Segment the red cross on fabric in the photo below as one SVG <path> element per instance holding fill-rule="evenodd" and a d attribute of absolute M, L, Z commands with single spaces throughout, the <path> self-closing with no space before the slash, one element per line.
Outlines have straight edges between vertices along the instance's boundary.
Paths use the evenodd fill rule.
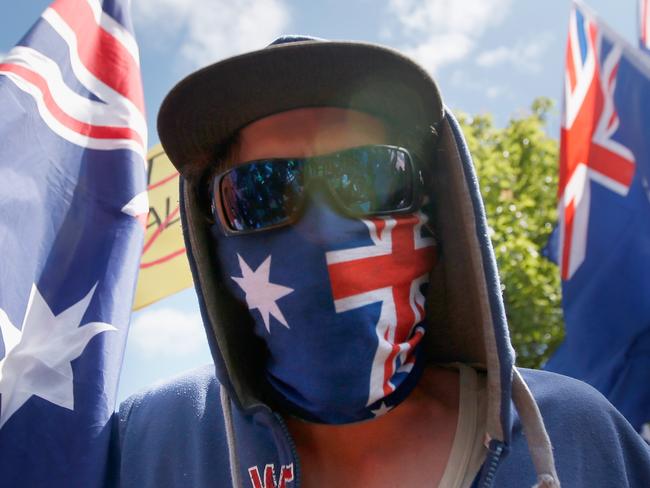
<path fill-rule="evenodd" d="M 625 158 L 594 141 L 593 136 L 603 114 L 604 98 L 598 71 L 597 69 L 584 101 L 571 127 L 561 129 L 560 178 L 559 185 L 560 193 L 563 193 L 577 166 L 581 163 L 615 181 L 629 187 L 633 178 L 635 167 L 634 162 Z M 612 83 L 616 77 L 617 69 L 613 69 L 608 83 Z M 608 126 L 612 125 L 617 116 L 615 112 L 609 117 Z"/>
<path fill-rule="evenodd" d="M 560 152 L 559 195 L 563 205 L 563 241 L 561 261 L 562 276 L 564 280 L 570 278 L 571 269 L 576 267 L 570 265 L 571 253 L 576 239 L 574 226 L 580 192 L 575 189 L 590 184 L 589 180 L 594 179 L 612 188 L 617 187 L 629 188 L 633 179 L 635 168 L 634 160 L 623 151 L 615 149 L 621 145 L 612 141 L 610 137 L 618 125 L 618 116 L 615 109 L 613 97 L 618 67 L 618 61 L 605 71 L 601 69 L 599 57 L 596 47 L 598 34 L 595 24 L 587 21 L 587 27 L 574 22 L 570 29 L 584 29 L 587 42 L 587 56 L 592 57 L 593 63 L 582 60 L 576 40 L 578 36 L 577 31 L 570 32 L 567 49 L 566 74 L 568 85 L 565 96 L 565 111 L 577 110 L 573 119 L 570 114 L 561 130 Z M 581 247 L 585 245 L 586 235 L 579 237 Z M 584 83 L 587 76 L 588 87 L 584 91 Z M 575 178 L 582 178 L 586 181 L 571 181 Z M 606 79 L 600 79 L 604 75 Z"/>
<path fill-rule="evenodd" d="M 387 329 L 383 335 L 385 340 L 392 343 L 392 349 L 384 364 L 384 394 L 390 393 L 392 389 L 389 381 L 395 371 L 395 359 L 401 350 L 412 349 L 421 337 L 421 333 L 409 338 L 419 315 L 420 319 L 424 317 L 424 309 L 414 301 L 412 287 L 415 280 L 428 275 L 436 260 L 436 251 L 432 240 L 426 240 L 426 245 L 418 245 L 416 241 L 422 216 L 418 214 L 387 219 L 371 219 L 366 222 L 376 230 L 377 241 L 374 246 L 370 246 L 368 256 L 329 264 L 328 268 L 333 296 L 335 301 L 353 297 L 380 290 L 390 291 L 384 296 L 384 306 L 394 307 L 396 323 Z M 378 253 L 376 247 L 384 248 Z"/>

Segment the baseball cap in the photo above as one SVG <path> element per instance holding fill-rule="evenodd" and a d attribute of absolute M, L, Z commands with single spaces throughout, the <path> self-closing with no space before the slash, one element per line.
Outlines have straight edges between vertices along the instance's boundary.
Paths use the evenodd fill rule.
<path fill-rule="evenodd" d="M 163 148 L 174 165 L 183 176 L 201 175 L 214 160 L 216 148 L 240 129 L 263 117 L 297 108 L 316 107 L 340 107 L 364 112 L 389 122 L 392 126 L 425 131 L 437 126 L 443 117 L 443 107 L 438 87 L 426 71 L 411 59 L 396 50 L 370 43 L 346 41 L 332 41 L 306 36 L 284 36 L 262 49 L 225 59 L 192 73 L 177 84 L 163 101 L 158 117 L 158 132 Z"/>

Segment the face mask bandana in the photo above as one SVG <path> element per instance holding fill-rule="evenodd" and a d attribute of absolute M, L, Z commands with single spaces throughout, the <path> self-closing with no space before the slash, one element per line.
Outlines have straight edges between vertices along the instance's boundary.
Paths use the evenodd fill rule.
<path fill-rule="evenodd" d="M 363 220 L 347 218 L 335 213 L 328 204 L 310 200 L 301 219 L 293 225 L 254 234 L 225 237 L 216 223 L 212 230 L 225 283 L 234 296 L 246 303 L 254 320 L 256 333 L 266 344 L 269 352 L 266 373 L 281 409 L 309 421 L 333 424 L 349 423 L 377 417 L 400 403 L 414 388 L 422 368 L 419 346 L 424 333 L 424 286 L 436 259 L 435 242 L 426 224 L 427 218 L 423 213 Z"/>

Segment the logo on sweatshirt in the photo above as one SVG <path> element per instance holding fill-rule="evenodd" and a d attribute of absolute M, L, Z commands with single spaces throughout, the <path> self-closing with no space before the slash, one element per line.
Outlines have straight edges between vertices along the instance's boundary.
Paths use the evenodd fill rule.
<path fill-rule="evenodd" d="M 294 472 L 293 463 L 286 465 L 282 465 L 277 476 L 276 476 L 274 464 L 266 464 L 264 468 L 263 476 L 261 475 L 257 466 L 253 466 L 248 469 L 251 482 L 253 488 L 286 488 L 288 483 L 294 481 Z"/>

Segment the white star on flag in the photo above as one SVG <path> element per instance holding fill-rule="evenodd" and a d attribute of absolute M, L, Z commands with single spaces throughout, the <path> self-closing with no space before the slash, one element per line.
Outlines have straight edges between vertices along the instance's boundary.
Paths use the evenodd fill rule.
<path fill-rule="evenodd" d="M 109 324 L 98 322 L 87 323 L 80 327 L 81 321 L 91 300 L 97 285 L 94 286 L 84 298 L 66 310 L 55 316 L 34 284 L 33 284 L 21 330 L 11 324 L 5 311 L 0 308 L 0 329 L 5 349 L 5 355 L 0 361 L 0 428 L 32 396 L 37 396 L 61 407 L 74 411 L 73 376 L 71 362 L 80 356 L 93 336 L 101 332 L 118 329 Z"/>
<path fill-rule="evenodd" d="M 238 254 L 238 258 L 242 275 L 242 277 L 231 277 L 246 294 L 245 298 L 248 305 L 249 310 L 258 309 L 262 317 L 267 330 L 270 334 L 270 315 L 276 318 L 284 327 L 290 328 L 286 320 L 279 308 L 276 301 L 294 291 L 293 289 L 280 285 L 271 283 L 269 279 L 271 260 L 270 254 L 259 267 L 253 272 L 242 257 Z"/>

